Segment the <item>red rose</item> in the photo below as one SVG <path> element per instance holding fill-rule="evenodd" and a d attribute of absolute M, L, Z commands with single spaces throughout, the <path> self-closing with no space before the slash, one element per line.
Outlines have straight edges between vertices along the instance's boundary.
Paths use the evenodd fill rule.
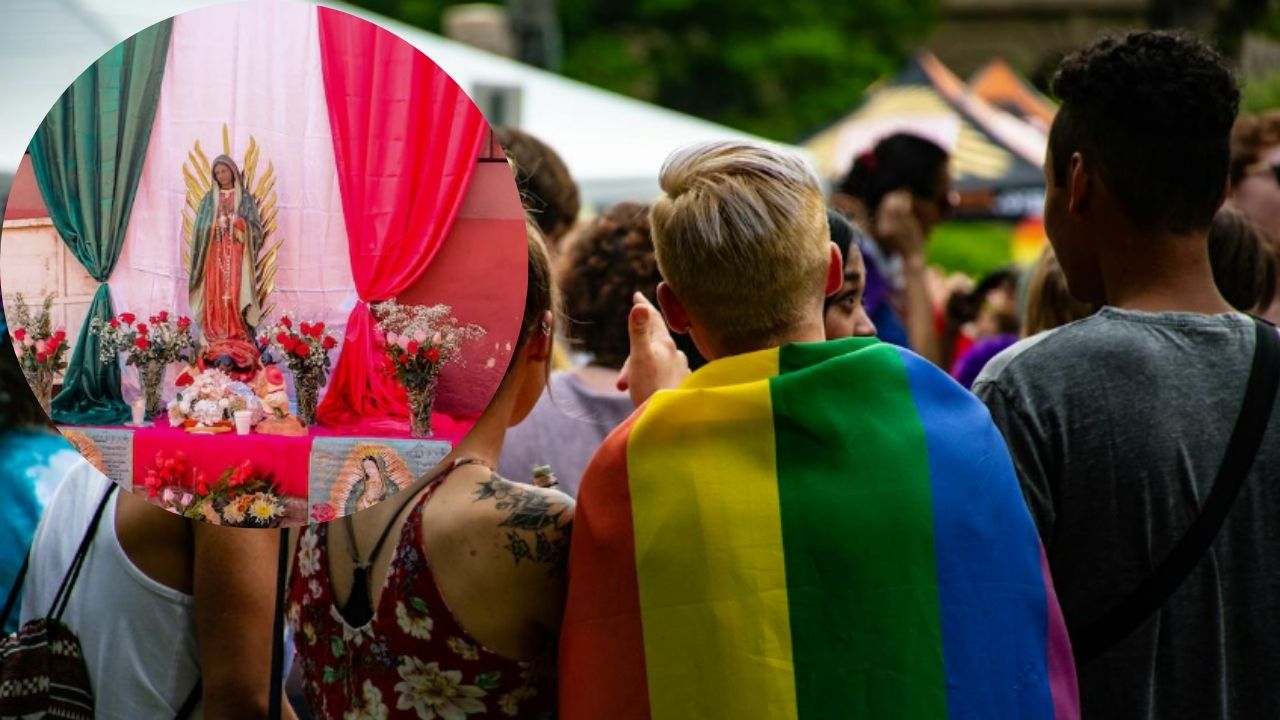
<path fill-rule="evenodd" d="M 328 522 L 336 518 L 336 512 L 330 503 L 317 503 L 312 506 L 311 516 L 313 521 L 318 522 Z"/>
<path fill-rule="evenodd" d="M 300 333 L 304 335 L 311 335 L 311 328 L 310 324 L 304 321 L 300 325 Z"/>
<path fill-rule="evenodd" d="M 144 336 L 139 336 L 135 341 L 135 346 L 139 349 L 145 351 L 149 348 L 149 340 Z"/>
<path fill-rule="evenodd" d="M 148 326 L 140 322 L 136 327 L 138 333 L 145 336 L 148 332 Z"/>
<path fill-rule="evenodd" d="M 202 473 L 198 473 L 196 477 L 194 485 L 195 489 L 197 495 L 207 495 L 209 491 L 208 486 Z"/>
<path fill-rule="evenodd" d="M 36 358 L 37 362 L 43 364 L 48 358 L 48 353 L 37 353 Z"/>
<path fill-rule="evenodd" d="M 121 321 L 127 324 L 131 324 L 135 321 L 136 317 L 133 313 L 121 313 L 120 317 Z"/>
<path fill-rule="evenodd" d="M 293 352 L 299 344 L 299 340 L 287 335 L 285 341 L 281 343 L 286 352 Z"/>
<path fill-rule="evenodd" d="M 435 347 L 432 347 L 426 351 L 425 356 L 426 360 L 430 363 L 434 363 L 438 361 L 440 354 L 439 349 Z"/>
<path fill-rule="evenodd" d="M 285 328 L 292 329 L 292 324 L 290 318 L 287 316 L 283 316 L 280 321 L 280 324 L 284 326 Z"/>
<path fill-rule="evenodd" d="M 277 334 L 276 338 L 277 342 L 283 346 L 286 346 L 290 337 L 288 334 L 282 331 Z"/>
<path fill-rule="evenodd" d="M 284 378 L 282 373 L 276 366 L 272 365 L 267 367 L 265 370 L 265 376 L 268 382 L 275 384 L 280 384 L 284 382 Z"/>
<path fill-rule="evenodd" d="M 112 318 L 109 322 L 110 327 L 118 329 L 121 325 L 120 321 L 116 318 Z"/>
<path fill-rule="evenodd" d="M 178 326 L 183 329 L 189 328 L 191 322 L 190 318 L 183 316 L 178 319 Z"/>
<path fill-rule="evenodd" d="M 322 342 L 322 347 L 326 350 L 330 350 L 336 347 L 337 341 L 331 336 L 326 336 Z"/>
<path fill-rule="evenodd" d="M 158 317 L 161 322 L 164 322 L 168 320 L 169 315 L 167 311 L 160 311 Z"/>
<path fill-rule="evenodd" d="M 194 379 L 190 373 L 185 371 L 179 375 L 175 381 L 175 385 L 178 387 L 187 387 L 194 383 Z"/>
<path fill-rule="evenodd" d="M 318 339 L 323 334 L 325 327 L 324 322 L 318 322 L 312 326 L 313 332 L 313 336 Z"/>
<path fill-rule="evenodd" d="M 409 356 L 413 356 L 417 355 L 419 347 L 417 342 L 412 340 L 407 343 L 406 350 Z"/>
<path fill-rule="evenodd" d="M 47 341 L 46 345 L 46 349 L 47 353 L 52 354 L 56 351 L 59 346 L 60 342 L 59 338 L 56 335 Z"/>
<path fill-rule="evenodd" d="M 25 340 L 27 334 L 25 328 L 17 328 L 13 333 L 13 337 L 20 342 Z"/>
<path fill-rule="evenodd" d="M 53 337 L 60 342 L 65 339 L 66 335 L 65 330 L 60 329 L 55 332 Z"/>
<path fill-rule="evenodd" d="M 309 344 L 302 342 L 297 343 L 294 351 L 298 356 L 303 357 L 309 356 L 311 349 Z"/>
<path fill-rule="evenodd" d="M 150 317 L 149 315 L 149 322 L 154 325 L 155 323 L 156 325 L 159 321 L 159 317 L 155 315 L 151 315 Z"/>

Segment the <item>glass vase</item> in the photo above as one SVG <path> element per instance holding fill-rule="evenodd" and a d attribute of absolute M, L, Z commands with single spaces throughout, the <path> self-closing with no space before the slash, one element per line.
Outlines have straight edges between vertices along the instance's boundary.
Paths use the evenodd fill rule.
<path fill-rule="evenodd" d="M 295 374 L 295 387 L 297 406 L 297 417 L 302 424 L 309 427 L 315 425 L 319 385 L 318 378 L 313 374 Z"/>
<path fill-rule="evenodd" d="M 161 385 L 163 380 L 166 364 L 152 361 L 142 364 L 139 368 L 140 379 L 143 390 L 147 419 L 155 419 L 165 412 L 165 407 L 161 397 Z"/>
<path fill-rule="evenodd" d="M 42 368 L 34 371 L 24 371 L 24 375 L 30 387 L 46 416 L 51 417 L 51 403 L 52 395 L 53 373 L 46 369 Z"/>
<path fill-rule="evenodd" d="M 432 433 L 431 421 L 436 392 L 436 381 L 433 377 L 429 382 L 412 386 L 406 388 L 408 396 L 412 436 L 422 438 L 430 437 Z"/>

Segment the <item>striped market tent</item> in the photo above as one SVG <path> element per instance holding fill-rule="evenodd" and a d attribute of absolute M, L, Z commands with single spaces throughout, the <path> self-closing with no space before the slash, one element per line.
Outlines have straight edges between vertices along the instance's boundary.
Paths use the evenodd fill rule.
<path fill-rule="evenodd" d="M 1056 105 L 1047 97 L 1041 93 L 1002 59 L 993 59 L 970 77 L 969 86 L 972 92 L 985 101 L 1022 119 L 1047 133 L 1057 109 Z"/>
<path fill-rule="evenodd" d="M 829 180 L 836 181 L 846 173 L 856 155 L 870 149 L 879 139 L 896 132 L 911 132 L 933 140 L 952 153 L 951 169 L 956 189 L 961 193 L 961 216 L 1017 219 L 1038 213 L 1044 187 L 1042 164 L 1048 138 L 1044 130 L 984 100 L 928 51 L 912 58 L 897 76 L 872 86 L 858 107 L 801 144 L 814 155 L 820 172 Z"/>

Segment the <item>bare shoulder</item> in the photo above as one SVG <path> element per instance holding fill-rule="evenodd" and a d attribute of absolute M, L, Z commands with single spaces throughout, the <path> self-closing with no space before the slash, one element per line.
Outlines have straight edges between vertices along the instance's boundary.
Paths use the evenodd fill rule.
<path fill-rule="evenodd" d="M 560 491 L 510 481 L 490 471 L 486 476 L 478 476 L 469 488 L 471 502 L 476 512 L 477 530 L 495 535 L 503 552 L 515 566 L 527 569 L 540 568 L 553 577 L 561 577 L 566 567 L 574 507 L 574 500 Z"/>

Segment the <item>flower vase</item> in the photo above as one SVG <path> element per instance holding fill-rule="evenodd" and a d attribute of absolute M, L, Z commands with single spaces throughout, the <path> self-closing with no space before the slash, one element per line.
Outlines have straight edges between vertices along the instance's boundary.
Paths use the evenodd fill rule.
<path fill-rule="evenodd" d="M 165 406 L 161 399 L 161 384 L 163 380 L 166 365 L 158 362 L 148 362 L 139 366 L 139 373 L 142 386 L 147 417 L 152 420 L 165 412 Z"/>
<path fill-rule="evenodd" d="M 411 426 L 411 436 L 425 438 L 432 435 L 431 421 L 436 391 L 436 381 L 434 378 L 425 384 L 413 386 L 406 388 L 408 396 Z"/>
<path fill-rule="evenodd" d="M 24 375 L 45 415 L 51 417 L 51 403 L 52 395 L 53 373 L 44 368 L 33 372 L 24 371 Z"/>
<path fill-rule="evenodd" d="M 315 425 L 319 383 L 317 377 L 312 374 L 295 374 L 295 386 L 297 406 L 297 416 L 300 422 L 306 426 Z"/>

